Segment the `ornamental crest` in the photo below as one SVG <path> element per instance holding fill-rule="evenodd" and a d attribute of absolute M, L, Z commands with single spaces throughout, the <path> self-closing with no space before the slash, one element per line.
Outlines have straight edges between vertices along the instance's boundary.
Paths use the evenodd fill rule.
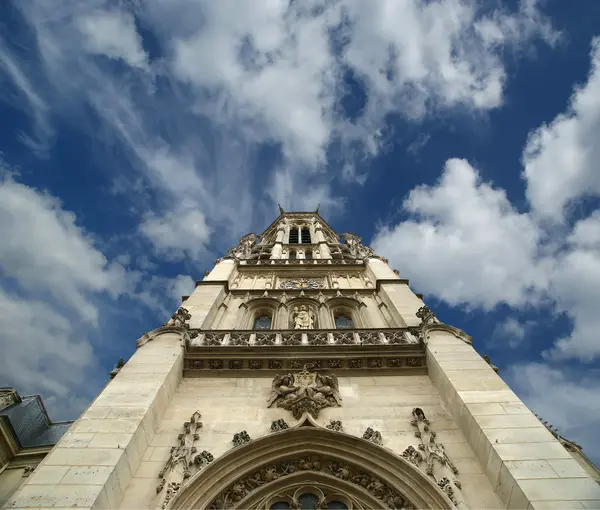
<path fill-rule="evenodd" d="M 324 288 L 324 279 L 316 278 L 296 278 L 292 279 L 287 279 L 280 282 L 279 288 L 287 290 L 300 289 L 320 289 Z"/>
<path fill-rule="evenodd" d="M 307 364 L 302 371 L 293 374 L 289 373 L 281 376 L 277 374 L 274 378 L 272 384 L 272 393 L 267 405 L 269 407 L 276 403 L 277 407 L 291 411 L 297 420 L 307 411 L 316 419 L 321 409 L 328 407 L 337 407 L 342 405 L 337 378 L 333 375 L 322 374 L 308 370 L 315 365 Z"/>

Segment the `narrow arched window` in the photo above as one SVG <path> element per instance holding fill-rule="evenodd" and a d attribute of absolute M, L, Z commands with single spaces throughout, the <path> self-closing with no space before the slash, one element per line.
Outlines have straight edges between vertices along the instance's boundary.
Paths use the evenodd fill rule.
<path fill-rule="evenodd" d="M 311 249 L 305 251 L 305 259 L 308 260 L 312 260 L 313 258 L 313 253 Z"/>
<path fill-rule="evenodd" d="M 296 227 L 292 227 L 290 230 L 289 239 L 289 243 L 292 244 L 298 244 L 299 242 L 299 229 Z"/>
<path fill-rule="evenodd" d="M 339 314 L 335 316 L 335 325 L 336 329 L 351 329 L 355 328 L 354 322 L 351 317 L 349 317 L 343 314 Z"/>
<path fill-rule="evenodd" d="M 297 252 L 294 250 L 290 250 L 289 253 L 289 259 L 292 260 L 296 260 L 297 258 Z"/>
<path fill-rule="evenodd" d="M 260 315 L 258 316 L 254 319 L 253 328 L 255 330 L 271 329 L 272 320 L 271 316 L 264 314 L 265 315 Z"/>
<path fill-rule="evenodd" d="M 308 227 L 303 227 L 301 230 L 301 242 L 304 244 L 309 244 L 311 243 L 311 239 L 310 230 Z"/>

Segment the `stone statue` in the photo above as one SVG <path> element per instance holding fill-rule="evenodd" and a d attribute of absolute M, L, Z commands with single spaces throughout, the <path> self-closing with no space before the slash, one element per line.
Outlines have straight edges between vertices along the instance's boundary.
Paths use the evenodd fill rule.
<path fill-rule="evenodd" d="M 297 306 L 294 309 L 293 317 L 294 325 L 294 329 L 314 329 L 314 316 L 311 311 L 307 309 L 306 305 L 302 305 L 299 310 Z"/>
<path fill-rule="evenodd" d="M 305 365 L 303 370 L 293 374 L 289 373 L 282 376 L 276 375 L 272 383 L 272 393 L 267 405 L 269 408 L 275 403 L 280 407 L 291 411 L 296 419 L 300 418 L 305 411 L 316 418 L 320 410 L 326 407 L 332 407 L 341 406 L 342 401 L 339 392 L 339 387 L 337 379 L 334 375 L 321 374 L 307 370 L 313 365 Z"/>

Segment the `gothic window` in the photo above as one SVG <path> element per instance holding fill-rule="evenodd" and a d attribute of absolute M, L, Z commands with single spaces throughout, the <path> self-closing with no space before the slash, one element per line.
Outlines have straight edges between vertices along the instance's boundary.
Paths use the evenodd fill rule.
<path fill-rule="evenodd" d="M 344 502 L 336 500 L 329 501 L 325 503 L 325 507 L 319 505 L 320 501 L 320 497 L 310 492 L 304 492 L 298 496 L 293 507 L 291 502 L 283 500 L 275 502 L 269 506 L 269 510 L 287 510 L 293 508 L 299 508 L 303 510 L 315 510 L 318 508 L 325 508 L 333 510 L 348 510 L 348 506 Z"/>
<path fill-rule="evenodd" d="M 346 315 L 340 314 L 335 316 L 335 325 L 336 329 L 352 329 L 356 326 L 354 326 L 354 321 L 349 317 Z"/>
<path fill-rule="evenodd" d="M 294 250 L 290 250 L 289 253 L 289 259 L 292 260 L 296 260 L 297 258 L 297 252 Z"/>
<path fill-rule="evenodd" d="M 304 244 L 309 244 L 311 243 L 311 239 L 310 230 L 308 227 L 303 227 L 301 230 L 301 242 Z"/>
<path fill-rule="evenodd" d="M 267 315 L 261 315 L 259 316 L 258 316 L 254 319 L 253 328 L 255 330 L 271 329 L 272 320 L 271 316 Z"/>
<path fill-rule="evenodd" d="M 299 229 L 296 227 L 292 227 L 290 230 L 289 239 L 289 243 L 292 244 L 298 244 L 299 242 Z"/>
<path fill-rule="evenodd" d="M 305 250 L 305 259 L 308 260 L 312 260 L 313 258 L 313 254 L 312 250 L 308 249 L 309 250 Z"/>

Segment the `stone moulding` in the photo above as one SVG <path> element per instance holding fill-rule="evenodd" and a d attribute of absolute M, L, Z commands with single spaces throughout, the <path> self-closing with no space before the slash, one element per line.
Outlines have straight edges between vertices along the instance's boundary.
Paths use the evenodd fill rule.
<path fill-rule="evenodd" d="M 257 508 L 266 495 L 301 480 L 306 483 L 327 483 L 361 502 L 363 508 L 410 508 L 453 509 L 453 505 L 441 488 L 423 472 L 409 462 L 390 451 L 361 438 L 315 425 L 313 420 L 305 414 L 305 419 L 297 426 L 271 433 L 231 450 L 196 474 L 173 498 L 168 508 L 179 509 L 206 508 L 227 508 L 238 509 Z"/>

